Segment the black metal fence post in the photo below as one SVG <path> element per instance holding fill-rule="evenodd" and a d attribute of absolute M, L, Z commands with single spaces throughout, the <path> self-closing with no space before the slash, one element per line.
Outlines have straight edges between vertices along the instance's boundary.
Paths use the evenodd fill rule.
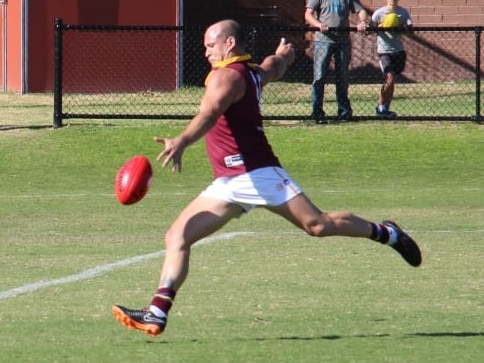
<path fill-rule="evenodd" d="M 63 23 L 62 19 L 56 18 L 54 22 L 54 103 L 53 126 L 54 128 L 58 128 L 62 127 L 62 116 L 63 118 L 62 109 L 62 47 L 63 43 L 62 38 Z"/>
<path fill-rule="evenodd" d="M 475 121 L 480 124 L 481 122 L 481 111 L 480 107 L 481 93 L 481 49 L 480 45 L 481 35 L 482 30 L 480 26 L 475 29 L 476 51 L 475 68 L 476 90 L 475 94 L 476 98 L 476 108 Z"/>
<path fill-rule="evenodd" d="M 257 29 L 254 27 L 252 27 L 249 33 L 250 35 L 250 53 L 254 60 L 255 59 L 257 58 L 256 49 L 256 39 L 258 34 L 257 33 Z"/>

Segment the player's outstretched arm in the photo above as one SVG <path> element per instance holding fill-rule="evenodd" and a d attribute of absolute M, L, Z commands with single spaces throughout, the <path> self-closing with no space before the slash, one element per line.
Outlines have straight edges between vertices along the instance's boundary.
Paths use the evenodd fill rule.
<path fill-rule="evenodd" d="M 285 73 L 288 67 L 294 63 L 295 57 L 295 53 L 293 45 L 291 43 L 287 43 L 285 38 L 281 38 L 281 40 L 276 50 L 274 55 L 269 56 L 265 58 L 258 68 L 260 73 L 263 85 L 276 80 L 280 79 Z"/>

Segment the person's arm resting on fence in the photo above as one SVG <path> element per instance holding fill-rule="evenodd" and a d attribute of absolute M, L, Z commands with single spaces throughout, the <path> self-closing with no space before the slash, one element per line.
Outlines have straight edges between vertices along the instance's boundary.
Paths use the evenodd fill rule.
<path fill-rule="evenodd" d="M 329 28 L 327 25 L 322 23 L 318 18 L 318 14 L 316 10 L 310 8 L 306 8 L 304 15 L 305 22 L 311 27 L 318 28 L 321 32 L 325 32 L 329 30 Z"/>
<path fill-rule="evenodd" d="M 358 25 L 357 26 L 357 30 L 360 31 L 365 31 L 368 26 L 369 22 L 368 18 L 368 14 L 366 10 L 364 9 L 363 9 L 358 12 L 358 16 L 360 21 Z"/>

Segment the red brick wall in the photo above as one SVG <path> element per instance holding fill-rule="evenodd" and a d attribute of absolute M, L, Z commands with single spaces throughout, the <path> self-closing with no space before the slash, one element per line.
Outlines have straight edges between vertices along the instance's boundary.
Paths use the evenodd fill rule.
<path fill-rule="evenodd" d="M 160 0 L 35 0 L 29 2 L 29 33 L 28 52 L 29 56 L 27 92 L 51 92 L 53 88 L 53 57 L 54 21 L 56 17 L 62 18 L 66 24 L 101 25 L 176 25 L 176 0 L 162 0 L 164 5 L 160 7 Z M 109 86 L 109 82 L 105 81 L 98 74 L 93 81 Z M 128 80 L 122 80 L 126 83 L 119 89 L 129 88 Z M 176 73 L 174 69 L 170 72 L 175 80 Z M 122 59 L 112 59 L 113 62 L 122 62 Z M 175 62 L 175 49 L 173 49 L 173 62 Z M 175 87 L 175 81 L 173 81 L 169 88 Z M 137 67 L 143 67 L 139 63 Z M 87 83 L 86 79 L 82 80 Z"/>
<path fill-rule="evenodd" d="M 186 16 L 189 21 L 208 22 L 229 17 L 238 17 L 245 22 L 261 23 L 265 25 L 275 24 L 294 25 L 303 24 L 303 19 L 305 0 L 207 0 L 203 1 L 195 0 L 185 0 Z M 477 25 L 484 26 L 484 0 L 400 0 L 399 5 L 407 8 L 410 12 L 416 26 L 473 26 Z M 368 9 L 373 10 L 386 4 L 386 0 L 360 0 Z"/>
<path fill-rule="evenodd" d="M 484 0 L 400 0 L 399 5 L 408 9 L 414 21 L 414 26 L 484 26 Z M 374 10 L 386 4 L 386 0 L 362 0 L 362 3 L 370 9 Z"/>
<path fill-rule="evenodd" d="M 475 49 L 474 36 L 463 32 L 439 32 L 420 32 L 415 34 L 414 38 L 407 38 L 406 48 L 409 55 L 409 62 L 406 72 L 408 77 L 412 79 L 412 63 L 419 64 L 426 64 L 429 59 L 433 61 L 428 64 L 426 77 L 430 80 L 449 80 L 468 79 L 474 77 L 469 67 L 473 67 L 475 58 Z M 454 26 L 458 27 L 473 26 L 484 26 L 484 0 L 400 0 L 399 5 L 408 9 L 412 17 L 415 27 L 431 27 Z M 361 0 L 368 9 L 374 10 L 386 4 L 386 0 Z M 445 42 L 442 36 L 450 41 Z"/>
<path fill-rule="evenodd" d="M 434 32 L 416 32 L 413 38 L 406 37 L 406 47 L 409 54 L 408 61 L 409 65 L 406 70 L 408 78 L 413 78 L 413 64 L 428 64 L 426 76 L 429 80 L 454 79 L 467 79 L 473 75 L 468 68 L 473 66 L 475 50 L 474 37 L 462 32 Z M 304 25 L 304 18 L 305 0 L 184 0 L 185 8 L 185 18 L 188 24 L 203 24 L 224 18 L 233 17 L 247 25 Z M 484 26 L 484 0 L 400 0 L 399 5 L 409 9 L 415 27 L 467 26 Z M 374 38 L 367 37 L 359 39 L 361 44 L 354 44 L 352 67 L 363 67 L 369 63 L 378 68 Z M 382 6 L 386 5 L 386 0 L 361 0 L 362 4 L 371 12 Z M 307 46 L 308 42 L 302 41 L 302 44 L 296 44 L 298 48 Z M 351 15 L 353 26 L 358 19 L 356 15 Z"/>
<path fill-rule="evenodd" d="M 234 19 L 245 25 L 263 25 L 267 26 L 276 25 L 295 26 L 302 25 L 304 16 L 305 0 L 206 0 L 202 1 L 198 0 L 184 0 L 184 8 L 185 24 L 207 25 L 219 20 L 230 18 Z"/>

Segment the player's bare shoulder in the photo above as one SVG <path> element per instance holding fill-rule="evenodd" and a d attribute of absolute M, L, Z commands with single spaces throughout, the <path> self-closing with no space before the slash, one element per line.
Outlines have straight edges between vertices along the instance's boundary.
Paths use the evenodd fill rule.
<path fill-rule="evenodd" d="M 212 92 L 223 95 L 225 97 L 230 98 L 232 103 L 236 102 L 241 99 L 245 92 L 246 85 L 244 78 L 241 73 L 233 69 L 227 67 L 216 70 L 210 77 L 206 85 L 206 92 Z"/>
<path fill-rule="evenodd" d="M 227 68 L 221 68 L 213 72 L 209 77 L 205 86 L 205 96 L 213 99 L 217 99 L 227 106 L 240 100 L 244 96 L 246 87 L 244 78 L 240 73 L 233 69 Z"/>

